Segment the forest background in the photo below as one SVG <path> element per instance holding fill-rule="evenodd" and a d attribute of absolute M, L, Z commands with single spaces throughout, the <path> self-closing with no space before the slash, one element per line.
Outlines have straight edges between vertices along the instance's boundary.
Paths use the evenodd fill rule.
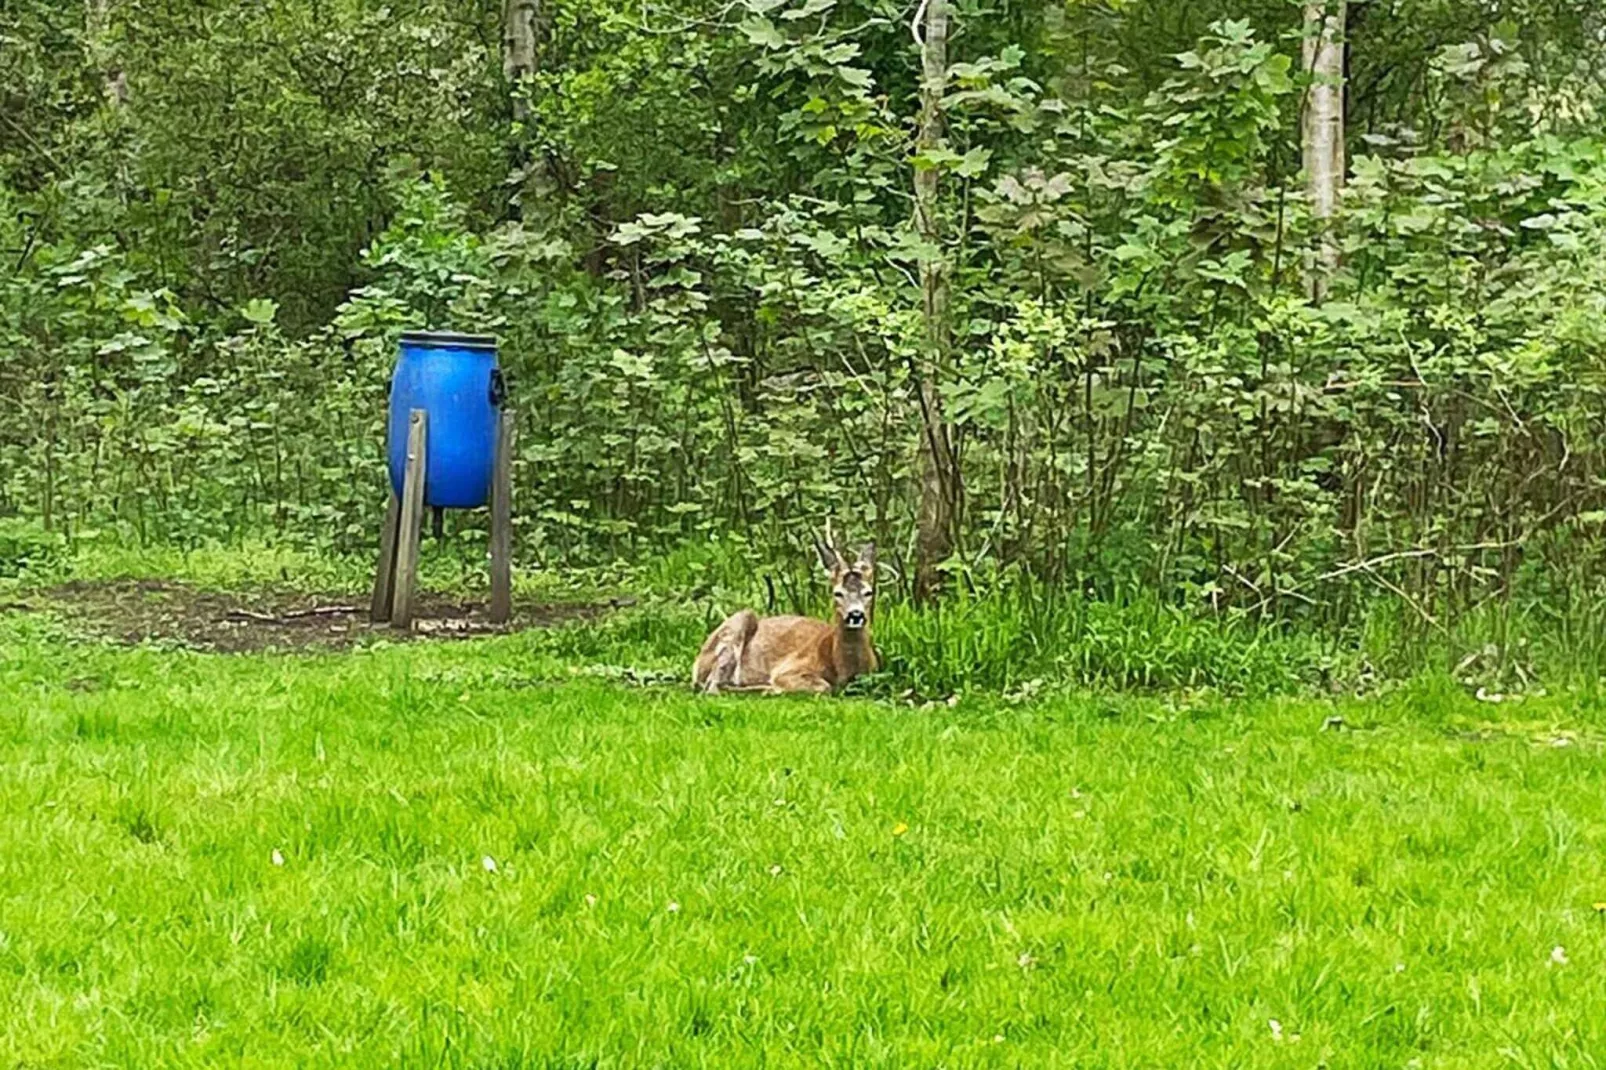
<path fill-rule="evenodd" d="M 0 31 L 0 560 L 101 539 L 183 548 L 264 538 L 333 554 L 370 553 L 382 506 L 384 401 L 399 331 L 424 327 L 497 333 L 518 414 L 519 554 L 528 566 L 671 559 L 683 572 L 764 563 L 772 602 L 813 605 L 806 540 L 824 519 L 879 542 L 890 595 L 964 600 L 1029 589 L 1029 605 L 1118 606 L 1260 630 L 1437 642 L 1456 660 L 1491 643 L 1505 672 L 1528 677 L 1513 632 L 1555 635 L 1571 660 L 1603 633 L 1606 311 L 1606 13 L 1584 0 L 1075 1 L 683 0 L 669 2 L 7 0 Z M 483 546 L 477 519 L 461 519 L 463 546 Z"/>

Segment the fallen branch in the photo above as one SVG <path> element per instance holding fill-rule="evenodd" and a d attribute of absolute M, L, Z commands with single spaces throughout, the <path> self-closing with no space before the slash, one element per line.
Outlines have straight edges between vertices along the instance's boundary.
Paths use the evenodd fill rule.
<path fill-rule="evenodd" d="M 1416 560 L 1494 550 L 1506 549 L 1519 544 L 1521 539 L 1451 547 L 1446 549 L 1424 548 L 1391 552 L 1367 559 L 1352 561 L 1323 573 L 1311 580 L 1280 589 L 1274 593 L 1279 596 L 1289 596 L 1309 600 L 1302 592 L 1309 587 L 1357 573 L 1362 573 L 1373 582 L 1400 598 L 1427 623 L 1442 630 L 1442 625 L 1422 606 L 1410 597 L 1398 586 L 1377 571 L 1378 566 L 1405 560 Z M 1273 597 L 1267 593 L 1251 609 L 1251 613 L 1267 609 Z M 1229 567 L 1227 571 L 1259 594 L 1259 590 Z"/>
<path fill-rule="evenodd" d="M 280 615 L 264 614 L 242 609 L 231 610 L 221 619 L 276 625 L 283 625 L 298 620 L 314 617 L 351 615 L 359 612 L 359 607 L 352 605 L 317 607 L 293 611 Z"/>

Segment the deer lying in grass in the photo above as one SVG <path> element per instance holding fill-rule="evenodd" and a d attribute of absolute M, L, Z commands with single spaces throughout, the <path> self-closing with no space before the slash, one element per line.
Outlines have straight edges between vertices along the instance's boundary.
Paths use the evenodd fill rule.
<path fill-rule="evenodd" d="M 874 671 L 878 664 L 870 633 L 874 592 L 875 546 L 867 543 L 851 566 L 829 542 L 816 542 L 821 561 L 833 584 L 834 614 L 830 621 L 797 616 L 759 617 L 749 609 L 734 614 L 710 634 L 693 666 L 693 687 L 712 695 L 722 691 L 804 692 L 829 693 L 862 673 Z"/>

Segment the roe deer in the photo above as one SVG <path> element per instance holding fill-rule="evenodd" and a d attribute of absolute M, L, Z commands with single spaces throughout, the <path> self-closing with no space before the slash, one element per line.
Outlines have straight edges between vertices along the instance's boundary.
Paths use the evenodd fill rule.
<path fill-rule="evenodd" d="M 724 690 L 827 693 L 842 686 L 859 674 L 876 670 L 878 663 L 870 635 L 874 590 L 875 544 L 865 545 L 851 565 L 827 542 L 816 542 L 821 561 L 832 581 L 834 612 L 832 621 L 797 616 L 759 617 L 749 609 L 735 613 L 710 634 L 693 666 L 693 687 L 712 695 Z"/>

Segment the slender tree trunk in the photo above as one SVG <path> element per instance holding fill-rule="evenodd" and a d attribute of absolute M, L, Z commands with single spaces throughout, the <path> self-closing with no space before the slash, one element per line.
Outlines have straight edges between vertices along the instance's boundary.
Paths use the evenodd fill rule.
<path fill-rule="evenodd" d="M 505 77 L 513 94 L 513 110 L 515 121 L 523 122 L 528 119 L 528 103 L 520 91 L 522 82 L 535 73 L 537 60 L 537 37 L 539 12 L 539 0 L 504 0 L 503 60 Z"/>
<path fill-rule="evenodd" d="M 532 135 L 527 128 L 531 117 L 528 82 L 537 69 L 540 7 L 539 0 L 503 0 L 503 69 L 510 96 L 510 107 L 515 126 L 507 143 L 510 198 L 507 206 L 508 218 L 525 219 L 525 201 L 532 191 L 532 175 L 541 169 L 532 165 Z"/>
<path fill-rule="evenodd" d="M 925 327 L 924 349 L 919 369 L 919 411 L 921 434 L 918 462 L 919 490 L 915 595 L 918 601 L 927 601 L 940 589 L 940 566 L 952 554 L 956 516 L 962 489 L 955 454 L 954 432 L 946 417 L 940 384 L 950 345 L 948 317 L 948 274 L 938 202 L 939 170 L 916 167 L 914 175 L 915 226 L 926 248 L 919 265 Z M 921 107 L 916 148 L 921 154 L 942 145 L 944 132 L 942 101 L 946 81 L 948 18 L 947 0 L 922 0 L 923 21 L 917 12 L 915 27 L 922 54 Z"/>
<path fill-rule="evenodd" d="M 126 75 L 111 54 L 108 38 L 113 0 L 87 0 L 86 15 L 87 40 L 92 64 L 102 73 L 105 96 L 114 107 L 120 107 L 128 101 L 129 93 Z"/>
<path fill-rule="evenodd" d="M 1312 79 L 1303 122 L 1303 159 L 1312 214 L 1324 228 L 1309 276 L 1311 299 L 1321 302 L 1340 259 L 1340 249 L 1331 225 L 1345 177 L 1344 52 L 1347 0 L 1307 0 L 1304 10 L 1304 62 Z"/>

